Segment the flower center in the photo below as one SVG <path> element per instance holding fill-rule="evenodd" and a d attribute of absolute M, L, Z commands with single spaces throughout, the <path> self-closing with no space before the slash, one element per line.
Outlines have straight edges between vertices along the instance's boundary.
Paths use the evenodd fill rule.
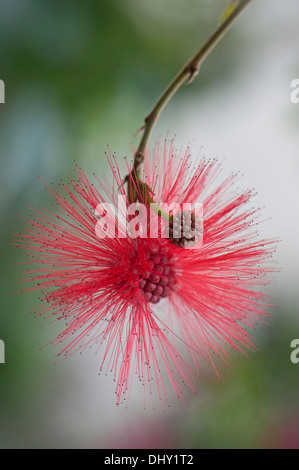
<path fill-rule="evenodd" d="M 169 239 L 170 243 L 174 245 L 182 248 L 186 246 L 192 246 L 198 243 L 199 240 L 202 235 L 202 224 L 196 222 L 196 215 L 194 211 L 183 211 L 173 216 L 169 223 Z"/>
<path fill-rule="evenodd" d="M 147 301 L 154 304 L 158 303 L 161 299 L 167 297 L 171 294 L 173 286 L 175 283 L 175 277 L 172 265 L 164 255 L 155 253 L 150 253 L 146 269 L 140 274 L 139 287 L 144 293 L 144 296 Z"/>

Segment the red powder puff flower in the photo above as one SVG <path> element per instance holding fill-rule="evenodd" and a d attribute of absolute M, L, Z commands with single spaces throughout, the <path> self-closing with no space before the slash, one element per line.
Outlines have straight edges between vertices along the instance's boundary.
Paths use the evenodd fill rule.
<path fill-rule="evenodd" d="M 58 357 L 64 357 L 94 344 L 104 348 L 101 366 L 114 374 L 118 404 L 129 397 L 135 373 L 144 386 L 144 400 L 156 387 L 160 401 L 168 401 L 165 380 L 169 381 L 176 395 L 182 399 L 182 383 L 196 392 L 196 379 L 201 359 L 210 360 L 214 366 L 213 356 L 219 356 L 228 362 L 230 349 L 244 352 L 255 348 L 248 330 L 267 317 L 266 310 L 272 303 L 262 290 L 269 283 L 268 274 L 273 271 L 269 262 L 274 248 L 274 241 L 259 240 L 256 233 L 257 210 L 247 207 L 254 193 L 250 190 L 237 194 L 233 187 L 239 175 L 232 175 L 220 184 L 214 183 L 221 169 L 219 162 L 202 160 L 195 166 L 190 163 L 189 148 L 183 153 L 176 154 L 172 143 L 165 142 L 165 146 L 157 145 L 151 160 L 146 157 L 144 169 L 140 176 L 142 183 L 139 187 L 133 174 L 129 175 L 130 188 L 135 190 L 135 201 L 147 203 L 149 196 L 157 203 L 203 204 L 203 241 L 190 249 L 182 243 L 174 243 L 174 239 L 162 237 L 151 238 L 146 230 L 135 237 L 130 236 L 127 227 L 131 219 L 124 210 L 119 210 L 119 196 L 123 203 L 123 209 L 127 209 L 133 198 L 127 196 L 116 159 L 108 155 L 114 181 L 112 188 L 96 179 L 99 190 L 89 180 L 83 170 L 77 167 L 77 179 L 60 184 L 60 188 L 45 186 L 56 202 L 57 208 L 53 213 L 43 209 L 34 212 L 26 221 L 25 229 L 13 242 L 28 252 L 28 263 L 37 263 L 37 269 L 28 269 L 23 280 L 34 282 L 34 286 L 26 290 L 39 289 L 43 292 L 42 303 L 35 313 L 51 319 L 62 320 L 66 327 L 51 344 L 61 347 Z M 183 346 L 188 351 L 192 361 L 181 351 Z"/>

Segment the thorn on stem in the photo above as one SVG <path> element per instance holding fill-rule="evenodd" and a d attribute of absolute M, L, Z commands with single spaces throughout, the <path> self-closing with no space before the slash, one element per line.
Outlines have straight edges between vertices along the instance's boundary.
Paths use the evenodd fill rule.
<path fill-rule="evenodd" d="M 141 132 L 145 130 L 146 125 L 145 124 L 137 130 L 135 134 L 135 136 L 139 135 Z"/>
<path fill-rule="evenodd" d="M 198 74 L 199 72 L 200 66 L 191 62 L 188 67 L 187 69 L 189 74 L 189 77 L 187 81 L 187 84 L 190 84 Z"/>

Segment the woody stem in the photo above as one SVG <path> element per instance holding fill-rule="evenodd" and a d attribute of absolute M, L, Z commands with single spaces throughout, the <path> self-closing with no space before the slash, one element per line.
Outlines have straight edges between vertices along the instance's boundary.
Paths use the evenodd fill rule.
<path fill-rule="evenodd" d="M 136 174 L 138 174 L 138 170 L 144 158 L 145 149 L 154 126 L 158 119 L 162 111 L 168 102 L 178 90 L 185 82 L 191 83 L 196 75 L 197 75 L 201 65 L 222 38 L 227 32 L 246 6 L 250 3 L 251 0 L 239 0 L 238 4 L 204 44 L 200 49 L 188 62 L 176 76 L 168 86 L 151 111 L 145 119 L 144 125 L 142 129 L 143 133 L 139 145 L 135 154 L 134 163 L 134 167 Z"/>

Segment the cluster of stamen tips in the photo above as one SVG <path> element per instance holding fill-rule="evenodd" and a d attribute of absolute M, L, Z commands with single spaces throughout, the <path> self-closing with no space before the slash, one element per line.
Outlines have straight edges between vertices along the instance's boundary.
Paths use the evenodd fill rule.
<path fill-rule="evenodd" d="M 202 235 L 203 230 L 202 223 L 198 220 L 194 211 L 189 210 L 187 211 L 183 211 L 171 217 L 168 224 L 165 227 L 166 234 L 169 229 L 169 241 L 174 245 L 182 248 L 196 245 Z"/>
<path fill-rule="evenodd" d="M 169 261 L 164 255 L 160 255 L 156 253 L 149 253 L 146 268 L 140 276 L 139 284 L 139 288 L 144 292 L 144 296 L 147 301 L 154 304 L 158 303 L 163 298 L 167 297 L 171 294 L 173 286 L 175 282 L 174 272 Z"/>

